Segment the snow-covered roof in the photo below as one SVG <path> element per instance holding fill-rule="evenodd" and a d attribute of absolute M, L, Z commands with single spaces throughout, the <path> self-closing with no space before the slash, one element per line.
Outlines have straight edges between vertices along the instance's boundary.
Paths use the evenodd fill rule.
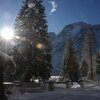
<path fill-rule="evenodd" d="M 11 64 L 14 66 L 16 66 L 16 65 L 12 57 L 6 54 L 1 51 L 0 52 L 0 58 L 5 62 L 8 64 Z M 9 63 L 9 62 L 10 62 L 11 63 Z"/>

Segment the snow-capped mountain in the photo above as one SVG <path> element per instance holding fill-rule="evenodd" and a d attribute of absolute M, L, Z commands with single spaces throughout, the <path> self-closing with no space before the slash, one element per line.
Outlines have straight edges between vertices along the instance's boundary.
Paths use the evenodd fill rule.
<path fill-rule="evenodd" d="M 61 32 L 55 37 L 54 38 L 52 42 L 53 42 L 53 47 L 52 56 L 53 54 L 52 62 L 53 66 L 54 70 L 53 68 L 53 73 L 54 75 L 58 75 L 61 74 L 61 71 L 63 63 L 65 46 L 67 41 L 68 33 L 71 33 L 74 39 L 75 46 L 79 54 L 80 53 L 81 53 L 84 40 L 84 33 L 89 29 L 91 29 L 91 31 L 93 34 L 94 39 L 95 41 L 94 40 L 95 44 L 94 42 L 95 46 L 95 51 L 96 51 L 100 50 L 100 25 L 93 25 L 81 22 L 77 22 L 77 23 L 70 24 L 65 26 Z M 54 35 L 50 34 L 49 34 L 50 37 Z"/>

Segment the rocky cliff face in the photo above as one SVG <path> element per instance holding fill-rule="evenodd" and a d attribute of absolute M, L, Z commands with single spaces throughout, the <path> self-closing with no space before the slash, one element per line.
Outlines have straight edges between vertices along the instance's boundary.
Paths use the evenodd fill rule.
<path fill-rule="evenodd" d="M 53 68 L 53 73 L 54 75 L 58 75 L 61 74 L 61 71 L 63 63 L 65 48 L 65 46 L 67 42 L 67 38 L 69 33 L 72 34 L 72 35 L 74 39 L 75 46 L 77 50 L 78 53 L 81 54 L 82 49 L 84 42 L 84 33 L 89 29 L 90 29 L 92 34 L 93 34 L 94 44 L 94 51 L 96 52 L 100 50 L 100 25 L 91 25 L 86 23 L 80 22 L 76 22 L 78 23 L 69 24 L 71 25 L 66 25 L 63 29 L 58 35 L 54 36 L 53 41 L 51 38 L 53 46 L 52 56 L 53 54 L 52 62 L 53 66 L 54 70 Z M 79 55 L 79 60 L 81 56 L 82 55 Z M 49 35 L 51 35 L 50 33 Z"/>

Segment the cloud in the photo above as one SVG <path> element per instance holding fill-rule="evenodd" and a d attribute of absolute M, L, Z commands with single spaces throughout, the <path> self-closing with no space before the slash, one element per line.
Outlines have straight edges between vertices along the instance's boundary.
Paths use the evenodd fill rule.
<path fill-rule="evenodd" d="M 54 12 L 56 11 L 58 6 L 56 2 L 52 0 L 51 2 L 50 0 L 50 2 L 52 6 L 52 8 L 50 12 L 49 13 L 50 15 Z"/>

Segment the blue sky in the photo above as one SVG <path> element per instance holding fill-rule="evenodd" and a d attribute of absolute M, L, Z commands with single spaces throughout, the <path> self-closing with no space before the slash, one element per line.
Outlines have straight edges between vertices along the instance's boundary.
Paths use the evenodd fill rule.
<path fill-rule="evenodd" d="M 50 31 L 58 33 L 62 30 L 65 25 L 70 24 L 76 22 L 82 21 L 90 24 L 100 24 L 100 0 L 44 0 L 44 3 L 46 8 L 46 12 L 48 24 L 48 31 Z M 0 0 L 0 28 L 1 28 L 5 26 L 12 26 L 14 23 L 15 18 L 19 11 L 19 8 L 20 10 L 22 4 L 22 0 Z M 55 7 L 55 9 L 52 8 Z M 53 9 L 54 11 L 54 12 L 52 11 Z M 53 4 L 51 3 L 54 2 Z M 51 14 L 50 12 L 51 10 Z M 50 2 L 51 1 L 53 2 Z"/>

